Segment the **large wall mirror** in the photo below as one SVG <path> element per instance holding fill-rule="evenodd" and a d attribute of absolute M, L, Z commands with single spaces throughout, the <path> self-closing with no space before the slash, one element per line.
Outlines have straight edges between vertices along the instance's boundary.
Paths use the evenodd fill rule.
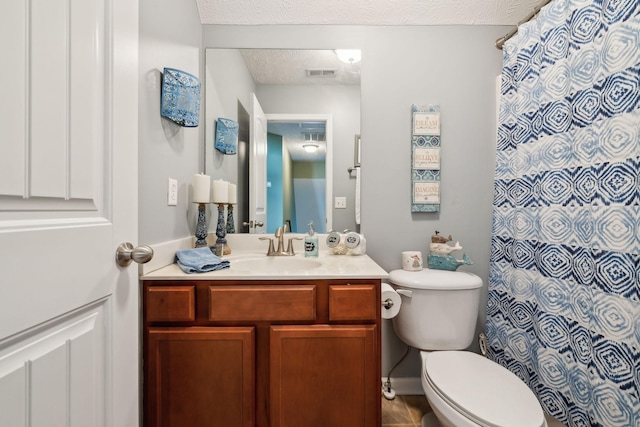
<path fill-rule="evenodd" d="M 206 50 L 205 107 L 205 172 L 215 179 L 223 179 L 238 184 L 238 203 L 234 211 L 237 232 L 271 233 L 284 224 L 293 232 L 305 232 L 311 220 L 317 232 L 325 233 L 332 229 L 356 229 L 354 216 L 335 209 L 332 202 L 334 195 L 347 196 L 354 190 L 354 181 L 343 165 L 353 161 L 353 136 L 360 133 L 360 65 L 353 53 L 344 60 L 339 59 L 335 50 L 230 49 L 210 48 Z M 214 148 L 216 121 L 219 117 L 234 120 L 239 124 L 237 155 L 224 154 Z"/>

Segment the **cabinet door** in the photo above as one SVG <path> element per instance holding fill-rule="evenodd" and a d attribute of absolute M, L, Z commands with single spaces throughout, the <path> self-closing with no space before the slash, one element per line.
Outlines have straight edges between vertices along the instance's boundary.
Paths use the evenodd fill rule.
<path fill-rule="evenodd" d="M 145 425 L 149 427 L 171 427 L 194 426 L 219 427 L 254 427 L 255 365 L 255 340 L 254 327 L 189 327 L 185 328 L 150 328 L 148 334 L 148 357 L 145 364 L 147 382 L 145 395 L 147 407 Z"/>
<path fill-rule="evenodd" d="M 380 425 L 380 373 L 377 368 L 378 351 L 376 325 L 329 326 L 323 325 L 303 326 L 272 326 L 270 334 L 270 365 L 271 427 L 329 426 L 334 427 L 376 427 Z"/>

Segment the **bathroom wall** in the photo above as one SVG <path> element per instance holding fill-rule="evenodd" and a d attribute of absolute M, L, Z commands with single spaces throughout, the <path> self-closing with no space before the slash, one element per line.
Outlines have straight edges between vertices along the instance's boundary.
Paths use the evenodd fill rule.
<path fill-rule="evenodd" d="M 193 235 L 195 229 L 196 211 L 189 195 L 194 174 L 202 171 L 204 163 L 202 140 L 204 120 L 201 109 L 200 126 L 195 128 L 183 128 L 160 116 L 161 73 L 164 67 L 180 69 L 200 77 L 202 83 L 202 32 L 196 2 L 176 0 L 139 0 L 140 17 L 139 30 L 139 136 L 137 148 L 139 156 L 139 244 L 154 244 Z M 178 206 L 167 206 L 167 178 L 178 179 Z M 130 150 L 137 149 L 134 144 Z"/>
<path fill-rule="evenodd" d="M 426 254 L 431 235 L 437 230 L 458 240 L 475 265 L 460 268 L 478 274 L 485 282 L 483 297 L 480 304 L 479 329 L 484 324 L 492 210 L 495 127 L 495 82 L 501 68 L 502 53 L 494 47 L 495 40 L 510 29 L 503 26 L 374 27 L 336 26 L 289 26 L 203 26 L 203 45 L 209 47 L 266 48 L 359 48 L 363 50 L 361 96 L 362 174 L 361 231 L 367 236 L 367 253 L 387 271 L 400 268 L 400 252 L 404 250 L 421 250 Z M 411 104 L 439 104 L 442 112 L 442 161 L 441 208 L 439 213 L 410 213 L 410 164 Z M 383 376 L 404 353 L 405 346 L 394 334 L 390 321 L 384 321 L 382 335 Z M 407 360 L 394 370 L 392 377 L 419 377 L 419 360 L 414 350 Z M 346 163 L 335 168 L 337 172 L 347 167 Z"/>
<path fill-rule="evenodd" d="M 493 173 L 495 162 L 495 80 L 501 69 L 502 53 L 494 47 L 495 39 L 508 31 L 505 27 L 437 27 L 427 28 L 406 27 L 381 29 L 368 35 L 365 48 L 362 81 L 362 137 L 370 145 L 362 145 L 362 232 L 367 236 L 368 254 L 388 271 L 400 266 L 400 251 L 405 250 L 421 250 L 426 254 L 431 236 L 436 230 L 459 241 L 465 249 L 453 255 L 467 254 L 475 264 L 459 268 L 478 274 L 485 283 L 480 303 L 479 330 L 484 326 L 492 217 Z M 410 213 L 410 108 L 411 104 L 440 104 L 441 113 L 441 202 L 440 213 Z M 392 332 L 391 324 L 387 324 L 383 337 L 384 373 L 401 357 L 404 347 Z M 393 376 L 419 376 L 419 358 L 414 350 L 409 361 L 394 371 Z M 395 84 L 385 84 L 391 76 Z"/>
<path fill-rule="evenodd" d="M 205 137 L 204 142 L 206 155 L 214 166 L 205 172 L 214 179 L 223 179 L 238 184 L 238 155 L 226 155 L 214 149 L 215 131 L 215 122 L 217 118 L 221 117 L 239 121 L 238 112 L 239 104 L 243 110 L 250 112 L 252 103 L 251 94 L 256 92 L 256 86 L 249 72 L 239 51 L 234 49 L 220 49 L 218 50 L 206 50 L 204 54 L 206 59 L 202 65 L 206 76 L 203 97 L 203 102 L 205 106 L 205 119 L 202 125 Z"/>

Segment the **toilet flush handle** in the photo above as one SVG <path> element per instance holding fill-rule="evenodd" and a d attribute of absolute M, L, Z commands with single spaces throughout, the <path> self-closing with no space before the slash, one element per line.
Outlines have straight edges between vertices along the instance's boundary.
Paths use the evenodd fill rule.
<path fill-rule="evenodd" d="M 403 295 L 409 298 L 413 297 L 412 296 L 412 292 L 411 290 L 401 289 L 396 289 L 396 292 L 401 295 Z"/>

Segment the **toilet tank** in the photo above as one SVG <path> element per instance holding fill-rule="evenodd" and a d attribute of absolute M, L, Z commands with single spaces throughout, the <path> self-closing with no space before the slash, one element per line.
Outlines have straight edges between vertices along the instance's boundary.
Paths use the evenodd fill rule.
<path fill-rule="evenodd" d="M 470 346 L 473 341 L 477 322 L 482 279 L 472 273 L 429 269 L 417 271 L 393 270 L 389 276 L 389 281 L 401 296 L 402 302 L 398 315 L 391 320 L 397 335 L 405 342 L 413 347 L 426 351 L 443 350 L 462 350 Z"/>

